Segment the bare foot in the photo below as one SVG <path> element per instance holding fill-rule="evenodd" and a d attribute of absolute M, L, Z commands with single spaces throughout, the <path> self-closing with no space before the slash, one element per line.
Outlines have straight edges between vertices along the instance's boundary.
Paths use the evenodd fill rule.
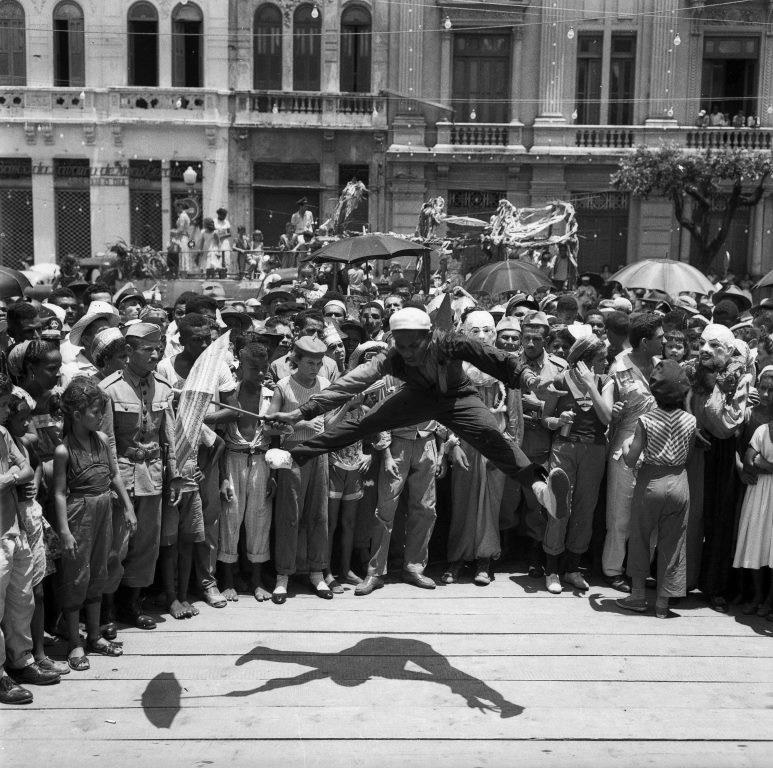
<path fill-rule="evenodd" d="M 186 608 L 186 610 L 190 611 L 190 615 L 193 616 L 199 615 L 199 610 L 192 604 L 187 601 L 184 601 L 183 604 Z"/>
<path fill-rule="evenodd" d="M 258 602 L 269 601 L 271 598 L 271 592 L 265 589 L 261 583 L 255 586 L 253 593 L 255 598 Z"/>
<path fill-rule="evenodd" d="M 193 614 L 190 611 L 190 607 L 176 599 L 169 605 L 169 611 L 173 618 L 178 619 L 190 618 Z"/>
<path fill-rule="evenodd" d="M 224 589 L 221 593 L 222 595 L 227 601 L 237 602 L 239 598 L 236 589 L 232 587 Z"/>

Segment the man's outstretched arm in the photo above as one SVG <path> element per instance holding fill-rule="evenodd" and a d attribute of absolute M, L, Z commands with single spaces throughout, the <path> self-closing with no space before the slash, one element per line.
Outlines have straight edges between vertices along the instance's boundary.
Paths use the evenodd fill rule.
<path fill-rule="evenodd" d="M 498 379 L 510 388 L 531 389 L 539 383 L 539 377 L 516 357 L 494 347 L 457 333 L 440 333 L 438 340 L 440 350 L 444 356 L 469 362 L 481 371 Z"/>
<path fill-rule="evenodd" d="M 314 395 L 297 410 L 289 412 L 272 414 L 273 420 L 285 423 L 294 424 L 301 420 L 308 420 L 339 407 L 350 400 L 354 396 L 362 392 L 389 372 L 386 353 L 382 353 L 371 360 L 355 368 L 337 380 L 320 393 Z"/>

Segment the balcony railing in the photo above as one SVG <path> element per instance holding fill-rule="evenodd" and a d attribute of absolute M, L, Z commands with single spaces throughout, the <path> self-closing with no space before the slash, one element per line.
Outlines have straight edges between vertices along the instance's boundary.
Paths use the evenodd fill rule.
<path fill-rule="evenodd" d="M 202 89 L 168 89 L 145 87 L 122 87 L 102 89 L 66 88 L 0 88 L 0 115 L 28 120 L 44 119 L 50 121 L 53 115 L 65 120 L 76 120 L 83 119 L 91 122 L 101 119 L 115 120 L 124 117 L 140 117 L 152 112 L 155 119 L 179 120 L 184 119 L 226 120 L 228 116 L 228 96 L 212 90 Z"/>
<path fill-rule="evenodd" d="M 581 126 L 566 124 L 552 125 L 534 125 L 531 152 L 572 154 L 599 153 L 623 153 L 634 150 L 638 146 L 656 147 L 668 142 L 690 149 L 706 149 L 739 148 L 768 151 L 773 150 L 773 128 L 750 129 L 746 128 L 699 128 L 676 126 Z"/>
<path fill-rule="evenodd" d="M 773 131 L 769 129 L 734 128 L 706 128 L 702 129 L 688 130 L 686 137 L 686 147 L 696 149 L 721 149 L 728 148 L 758 150 L 770 150 L 773 146 Z"/>
<path fill-rule="evenodd" d="M 436 149 L 449 148 L 484 148 L 517 149 L 523 151 L 522 134 L 522 128 L 521 124 L 499 123 L 481 123 L 477 122 L 463 123 L 437 122 L 437 129 L 438 133 Z"/>
<path fill-rule="evenodd" d="M 235 93 L 235 123 L 239 125 L 255 124 L 279 127 L 303 127 L 386 128 L 386 103 L 384 98 L 376 95 L 355 93 L 327 94 L 316 92 L 251 91 Z"/>

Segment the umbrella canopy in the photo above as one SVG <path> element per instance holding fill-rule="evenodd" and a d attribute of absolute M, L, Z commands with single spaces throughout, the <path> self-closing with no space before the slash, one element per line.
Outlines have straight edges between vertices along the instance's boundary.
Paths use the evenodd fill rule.
<path fill-rule="evenodd" d="M 662 291 L 670 296 L 675 297 L 684 292 L 692 292 L 706 295 L 714 291 L 715 287 L 707 277 L 696 268 L 686 263 L 667 259 L 648 259 L 631 264 L 618 271 L 609 278 L 608 282 L 617 282 L 627 289 L 648 289 Z"/>
<path fill-rule="evenodd" d="M 773 287 L 773 270 L 772 270 L 764 276 L 760 280 L 754 287 L 754 289 L 757 289 L 769 287 Z"/>
<path fill-rule="evenodd" d="M 493 295 L 517 291 L 529 294 L 542 287 L 552 287 L 552 283 L 548 276 L 538 267 L 531 263 L 518 260 L 510 260 L 486 264 L 473 273 L 465 285 L 466 290 L 471 293 L 484 292 Z"/>
<path fill-rule="evenodd" d="M 28 288 L 31 284 L 30 280 L 21 272 L 17 270 L 5 267 L 0 267 L 0 298 L 6 298 L 14 296 L 24 296 L 24 288 Z"/>
<path fill-rule="evenodd" d="M 445 224 L 457 227 L 475 229 L 482 229 L 490 225 L 489 223 L 480 219 L 468 216 L 447 216 L 441 220 Z"/>
<path fill-rule="evenodd" d="M 349 264 L 375 259 L 387 259 L 397 256 L 420 256 L 430 252 L 430 248 L 409 240 L 386 234 L 364 234 L 339 240 L 328 244 L 322 248 L 304 257 L 301 261 L 330 262 Z"/>

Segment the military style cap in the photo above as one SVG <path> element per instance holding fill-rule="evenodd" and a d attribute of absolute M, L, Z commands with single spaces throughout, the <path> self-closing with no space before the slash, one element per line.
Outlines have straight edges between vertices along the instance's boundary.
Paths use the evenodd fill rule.
<path fill-rule="evenodd" d="M 544 312 L 537 311 L 526 316 L 523 320 L 522 327 L 531 326 L 543 326 L 547 328 L 551 328 L 547 317 Z"/>
<path fill-rule="evenodd" d="M 508 317 L 507 316 L 500 319 L 495 329 L 498 334 L 501 331 L 512 330 L 521 332 L 521 324 L 517 317 L 512 316 Z"/>
<path fill-rule="evenodd" d="M 160 342 L 162 338 L 162 330 L 156 325 L 151 323 L 139 322 L 129 326 L 126 330 L 125 336 L 127 339 L 134 338 L 156 342 Z"/>
<path fill-rule="evenodd" d="M 325 355 L 327 351 L 327 345 L 316 336 L 301 336 L 294 343 L 295 350 L 308 354 L 321 355 Z"/>

